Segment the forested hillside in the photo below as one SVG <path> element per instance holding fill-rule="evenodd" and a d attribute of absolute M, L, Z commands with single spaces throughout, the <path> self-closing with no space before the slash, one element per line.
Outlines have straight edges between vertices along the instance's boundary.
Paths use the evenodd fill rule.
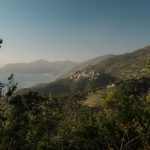
<path fill-rule="evenodd" d="M 62 78 L 67 77 L 72 75 L 78 71 L 82 71 L 86 69 L 91 67 L 92 66 L 100 63 L 105 60 L 106 60 L 115 56 L 116 55 L 110 54 L 106 54 L 108 55 L 104 55 L 96 57 L 92 59 L 90 59 L 86 61 L 80 63 L 73 68 L 67 72 L 66 72 L 61 76 L 59 77 Z"/>
<path fill-rule="evenodd" d="M 0 83 L 0 149 L 5 150 L 9 149 L 22 150 L 30 149 L 47 150 L 53 149 L 74 150 L 78 149 L 85 150 L 107 150 L 119 150 L 150 149 L 150 89 L 150 81 L 149 72 L 150 70 L 149 47 L 145 47 L 145 48 L 132 53 L 118 56 L 109 59 L 82 71 L 78 71 L 70 77 L 57 80 L 49 84 L 37 86 L 32 88 L 24 89 L 21 91 L 17 91 L 17 84 L 15 82 L 13 73 L 8 79 L 8 83 L 6 84 Z M 118 69 L 118 75 L 114 74 L 113 70 Z M 134 70 L 133 66 L 137 66 Z M 107 71 L 111 69 L 110 73 Z M 132 72 L 129 72 L 130 68 Z"/>
<path fill-rule="evenodd" d="M 61 79 L 47 84 L 41 84 L 33 86 L 34 87 L 19 90 L 18 92 L 23 93 L 27 93 L 25 92 L 31 91 L 38 92 L 40 95 L 47 96 L 50 94 L 51 95 L 64 95 L 71 92 L 87 92 L 95 90 L 106 87 L 107 85 L 115 82 L 116 80 L 117 82 L 117 78 L 112 76 L 108 74 L 101 74 L 96 78 L 91 79 L 87 78 L 83 78 L 85 77 L 78 79 L 80 80 L 75 80 L 68 77 L 68 78 Z"/>
<path fill-rule="evenodd" d="M 114 56 L 111 57 L 97 64 L 86 67 L 82 70 L 75 73 L 69 77 L 57 80 L 51 83 L 40 85 L 35 86 L 32 88 L 26 89 L 23 91 L 30 91 L 28 90 L 37 91 L 39 94 L 44 95 L 49 95 L 49 93 L 56 95 L 54 94 L 60 94 L 66 93 L 71 90 L 72 90 L 72 87 L 76 88 L 77 90 L 82 91 L 91 90 L 91 91 L 108 86 L 108 85 L 116 82 L 122 79 L 129 79 L 143 77 L 143 76 L 148 77 L 150 76 L 149 65 L 150 67 L 150 46 L 148 46 L 130 53 Z"/>
<path fill-rule="evenodd" d="M 116 56 L 109 59 L 93 66 L 93 67 L 96 71 L 100 73 L 101 72 L 110 74 L 115 76 L 119 78 L 130 78 L 142 76 L 149 76 L 149 71 L 147 69 L 147 65 L 149 64 L 150 52 L 150 46 L 149 46 L 142 48 L 131 53 L 129 53 L 121 55 Z"/>
<path fill-rule="evenodd" d="M 101 149 L 105 150 L 107 149 L 122 150 L 126 149 L 130 150 L 137 149 L 150 149 L 150 95 L 149 91 L 150 85 L 150 78 L 146 78 L 132 79 L 118 82 L 112 87 L 105 91 L 104 98 L 99 105 L 92 107 L 83 104 L 86 99 L 86 93 L 82 92 L 69 93 L 63 96 L 56 96 L 42 97 L 32 91 L 25 94 L 19 94 L 15 93 L 16 85 L 13 81 L 13 75 L 9 77 L 9 85 L 6 94 L 1 95 L 3 88 L 1 88 L 0 109 L 0 149 L 4 150 L 7 149 L 20 149 L 24 150 L 28 149 L 30 150 L 37 149 L 39 150 L 48 149 L 66 149 L 97 150 Z"/>

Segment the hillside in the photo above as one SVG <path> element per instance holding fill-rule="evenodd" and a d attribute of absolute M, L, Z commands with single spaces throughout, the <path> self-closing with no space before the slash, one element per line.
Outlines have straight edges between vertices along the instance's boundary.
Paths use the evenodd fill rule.
<path fill-rule="evenodd" d="M 148 46 L 141 49 L 134 51 L 134 52 L 116 56 L 112 57 L 114 58 L 107 59 L 107 60 L 97 64 L 94 66 L 93 67 L 94 70 L 100 73 L 102 72 L 104 73 L 108 73 L 115 76 L 116 77 L 124 80 L 125 79 L 135 78 L 139 78 L 143 76 L 149 76 L 150 74 L 148 67 L 149 63 L 150 51 L 150 46 Z M 107 88 L 94 92 L 88 93 L 87 98 L 87 99 L 84 103 L 85 105 L 92 106 L 96 106 L 100 105 L 100 104 L 103 99 L 103 95 L 104 95 L 103 91 L 107 91 Z M 110 86 L 107 87 L 111 87 L 111 84 Z"/>
<path fill-rule="evenodd" d="M 118 55 L 108 59 L 104 61 L 93 66 L 93 69 L 97 72 L 101 73 L 105 73 L 110 74 L 117 77 L 118 78 L 130 78 L 142 76 L 149 76 L 149 72 L 147 69 L 148 62 L 150 55 L 150 46 L 149 46 L 142 48 L 131 53 L 127 53 L 122 55 Z"/>
<path fill-rule="evenodd" d="M 93 93 L 89 93 L 86 101 L 86 96 L 84 93 L 74 92 L 68 93 L 63 96 L 55 96 L 51 95 L 43 97 L 34 92 L 30 92 L 22 94 L 16 94 L 10 80 L 9 88 L 10 90 L 0 98 L 0 101 L 1 133 L 1 139 L 0 146 L 2 150 L 8 149 L 8 142 L 10 149 L 33 149 L 48 149 L 46 150 L 54 149 L 58 150 L 62 149 L 75 150 L 83 149 L 88 150 L 99 150 L 97 149 L 108 150 L 149 150 L 150 146 L 150 118 L 149 120 L 150 112 L 150 78 L 144 78 L 133 79 L 117 82 L 113 88 L 106 91 L 97 91 Z M 63 90 L 60 86 L 58 90 Z M 10 142 L 10 137 L 12 137 L 12 142 Z"/>
<path fill-rule="evenodd" d="M 84 71 L 78 71 L 72 76 L 62 79 L 60 79 L 52 83 L 40 85 L 35 86 L 30 89 L 26 90 L 31 90 L 39 92 L 42 95 L 47 95 L 50 93 L 55 94 L 53 95 L 60 94 L 70 92 L 73 90 L 76 91 L 86 91 L 95 90 L 100 88 L 105 87 L 109 84 L 119 80 L 121 79 L 137 77 L 144 76 L 149 76 L 149 69 L 147 69 L 147 63 L 149 59 L 150 55 L 150 46 L 137 50 L 133 52 L 121 55 L 114 56 L 103 61 L 97 64 L 90 67 L 90 69 L 88 68 L 86 72 Z M 91 72 L 95 74 L 91 76 L 90 76 Z M 88 79 L 87 76 L 89 76 L 89 77 Z M 91 70 L 93 71 L 88 71 Z"/>
<path fill-rule="evenodd" d="M 105 55 L 99 56 L 89 60 L 83 62 L 77 65 L 72 69 L 67 72 L 62 76 L 60 77 L 62 78 L 67 77 L 74 74 L 75 72 L 85 70 L 85 69 L 97 64 L 103 61 L 109 59 L 107 58 L 111 58 L 115 56 L 114 54 L 109 54 Z"/>
<path fill-rule="evenodd" d="M 48 94 L 57 96 L 60 95 L 64 95 L 69 93 L 76 92 L 86 93 L 92 90 L 93 91 L 99 89 L 100 89 L 111 83 L 114 83 L 118 79 L 108 74 L 101 74 L 101 75 L 94 79 L 89 80 L 88 78 L 83 78 L 79 80 L 76 81 L 76 80 L 70 78 L 60 79 L 57 80 L 53 82 L 45 84 L 40 84 L 33 86 L 29 88 L 19 90 L 19 92 L 25 92 L 25 93 L 29 91 L 33 91 L 37 92 L 41 95 L 47 96 L 50 95 Z"/>
<path fill-rule="evenodd" d="M 44 60 L 40 59 L 42 60 L 33 61 L 35 62 L 25 63 L 18 63 L 8 64 L 6 65 L 2 68 L 0 70 L 1 73 L 28 73 L 41 74 L 52 73 L 58 75 L 64 74 L 64 73 L 69 71 L 70 69 L 74 68 L 77 64 L 77 63 L 70 61 L 59 61 L 51 62 Z"/>

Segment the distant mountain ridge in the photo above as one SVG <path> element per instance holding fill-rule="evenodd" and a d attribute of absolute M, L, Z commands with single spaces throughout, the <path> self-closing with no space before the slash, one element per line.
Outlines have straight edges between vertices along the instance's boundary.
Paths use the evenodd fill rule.
<path fill-rule="evenodd" d="M 105 55 L 99 56 L 89 60 L 83 62 L 75 66 L 73 69 L 69 70 L 69 72 L 67 72 L 61 77 L 66 77 L 71 75 L 75 73 L 77 71 L 81 71 L 89 67 L 97 64 L 102 62 L 103 61 L 113 57 L 117 55 L 111 54 L 107 54 Z"/>
<path fill-rule="evenodd" d="M 71 76 L 57 80 L 51 83 L 34 86 L 30 89 L 26 89 L 25 91 L 32 90 L 38 92 L 42 95 L 48 95 L 49 93 L 56 94 L 63 94 L 68 92 L 72 90 L 71 88 L 72 86 L 75 91 L 83 91 L 88 89 L 93 90 L 100 89 L 108 86 L 108 84 L 113 83 L 120 80 L 137 78 L 144 77 L 150 77 L 150 46 L 145 47 L 137 50 L 130 53 L 126 53 L 121 55 L 117 55 L 104 60 L 90 67 L 90 70 L 92 70 L 100 75 L 97 79 L 93 80 L 89 80 L 82 78 L 80 79 L 82 80 L 75 81 L 77 80 L 72 80 Z M 89 68 L 84 68 L 84 72 L 85 71 L 89 70 Z"/>
<path fill-rule="evenodd" d="M 78 65 L 78 63 L 66 60 L 64 61 L 58 61 L 50 62 L 46 60 L 41 59 L 39 60 L 27 63 L 14 63 L 5 65 L 4 67 L 0 69 L 0 73 L 25 73 L 23 74 L 27 73 L 40 74 L 53 73 L 58 75 L 63 74 L 73 68 L 77 65 Z"/>

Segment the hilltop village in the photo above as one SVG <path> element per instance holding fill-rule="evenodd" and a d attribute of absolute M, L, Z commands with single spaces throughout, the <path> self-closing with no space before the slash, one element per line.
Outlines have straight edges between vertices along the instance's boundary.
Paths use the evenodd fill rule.
<path fill-rule="evenodd" d="M 81 79 L 87 79 L 91 80 L 99 78 L 97 77 L 101 75 L 99 73 L 94 71 L 94 70 L 91 71 L 79 71 L 75 73 L 75 74 L 70 77 L 70 79 L 77 81 Z"/>

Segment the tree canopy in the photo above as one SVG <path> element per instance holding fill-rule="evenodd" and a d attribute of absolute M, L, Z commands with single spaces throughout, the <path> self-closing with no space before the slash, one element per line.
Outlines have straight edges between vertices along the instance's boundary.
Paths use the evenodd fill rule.
<path fill-rule="evenodd" d="M 53 149 L 58 150 L 98 150 L 122 150 L 145 149 L 150 149 L 150 95 L 149 91 L 150 85 L 150 78 L 132 79 L 118 82 L 112 89 L 107 90 L 106 95 L 100 106 L 91 107 L 83 105 L 83 103 L 87 96 L 79 92 L 72 92 L 62 96 L 54 96 L 50 95 L 47 97 L 43 97 L 34 92 L 29 92 L 22 94 L 17 93 L 16 90 L 17 85 L 14 81 L 14 75 L 12 74 L 8 79 L 7 89 L 3 94 L 5 84 L 1 84 L 0 111 L 0 149 L 5 150 L 5 149 L 24 150 L 28 149 L 32 150 L 36 149 L 41 150 L 49 150 Z"/>

